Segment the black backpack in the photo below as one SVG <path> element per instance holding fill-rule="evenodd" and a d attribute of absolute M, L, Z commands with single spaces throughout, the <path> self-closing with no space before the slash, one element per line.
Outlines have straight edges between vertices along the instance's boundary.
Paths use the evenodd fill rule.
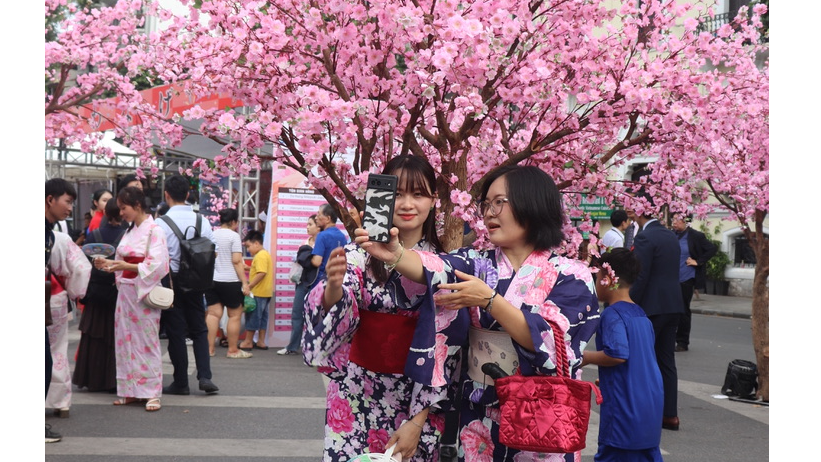
<path fill-rule="evenodd" d="M 173 282 L 184 292 L 193 291 L 204 291 L 212 288 L 216 256 L 215 245 L 209 238 L 201 236 L 200 231 L 202 223 L 202 216 L 198 214 L 194 228 L 195 234 L 191 239 L 187 239 L 170 217 L 164 216 L 158 218 L 166 222 L 179 240 L 180 248 L 180 261 L 178 273 Z M 192 227 L 190 226 L 186 229 L 186 233 Z"/>

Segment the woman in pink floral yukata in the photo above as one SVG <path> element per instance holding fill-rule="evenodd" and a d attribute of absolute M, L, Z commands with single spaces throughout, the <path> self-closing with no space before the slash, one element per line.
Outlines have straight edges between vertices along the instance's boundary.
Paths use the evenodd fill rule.
<path fill-rule="evenodd" d="M 438 439 L 444 428 L 443 408 L 447 407 L 448 386 L 457 364 L 455 354 L 466 337 L 468 319 L 458 312 L 435 307 L 425 285 L 407 280 L 380 261 L 369 258 L 359 246 L 351 244 L 333 251 L 326 266 L 327 279 L 319 282 L 306 298 L 306 330 L 303 340 L 303 357 L 307 364 L 316 366 L 330 378 L 327 394 L 324 461 L 345 462 L 362 453 L 381 453 L 395 444 L 394 454 L 402 454 L 404 460 L 423 462 L 438 462 Z M 398 179 L 393 221 L 399 239 L 409 248 L 440 253 L 441 247 L 435 231 L 435 171 L 422 157 L 400 156 L 389 161 L 382 173 L 397 175 Z"/>
<path fill-rule="evenodd" d="M 482 374 L 481 365 L 495 361 L 510 375 L 519 370 L 522 375 L 555 375 L 556 346 L 549 320 L 565 332 L 565 348 L 571 363 L 573 377 L 580 379 L 581 352 L 595 331 L 599 321 L 598 306 L 592 275 L 583 263 L 557 255 L 550 250 L 558 247 L 564 238 L 561 230 L 564 219 L 560 195 L 550 175 L 533 166 L 510 166 L 499 168 L 489 174 L 483 185 L 478 208 L 493 246 L 490 250 L 461 249 L 447 256 L 421 251 L 404 250 L 396 237 L 388 245 L 369 242 L 366 232 L 356 230 L 356 241 L 372 256 L 383 261 L 396 261 L 396 270 L 408 279 L 426 284 L 436 303 L 461 313 L 469 312 L 470 323 L 467 377 L 461 378 L 462 400 L 460 404 L 459 461 L 475 462 L 508 461 L 580 461 L 580 454 L 546 454 L 522 451 L 504 446 L 499 441 L 499 403 L 492 379 Z"/>
<path fill-rule="evenodd" d="M 169 256 L 164 232 L 146 212 L 146 200 L 141 188 L 127 187 L 119 192 L 117 199 L 123 221 L 132 223 L 117 247 L 114 261 L 95 257 L 94 264 L 97 269 L 115 273 L 118 294 L 114 320 L 117 394 L 120 398 L 113 405 L 124 405 L 144 402 L 146 411 L 158 411 L 161 407 L 160 399 L 162 392 L 162 358 L 159 337 L 160 310 L 148 306 L 143 302 L 146 296 L 169 273 Z"/>

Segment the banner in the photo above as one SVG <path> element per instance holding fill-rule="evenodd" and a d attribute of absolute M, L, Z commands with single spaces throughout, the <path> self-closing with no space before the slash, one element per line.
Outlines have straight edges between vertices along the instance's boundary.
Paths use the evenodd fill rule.
<path fill-rule="evenodd" d="M 266 339 L 266 344 L 273 347 L 285 347 L 290 340 L 292 311 L 295 289 L 295 284 L 288 279 L 289 270 L 299 247 L 305 243 L 308 237 L 306 226 L 309 217 L 317 213 L 319 207 L 327 202 L 323 196 L 308 185 L 305 177 L 290 168 L 280 167 L 272 172 L 271 196 L 267 213 L 268 218 L 266 222 L 264 247 L 269 251 L 274 261 L 274 298 L 272 302 Z M 347 237 L 347 232 L 341 222 L 337 226 Z"/>

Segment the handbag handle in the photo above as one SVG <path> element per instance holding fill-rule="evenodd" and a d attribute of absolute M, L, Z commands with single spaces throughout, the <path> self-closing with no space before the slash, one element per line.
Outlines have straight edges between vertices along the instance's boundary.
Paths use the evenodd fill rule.
<path fill-rule="evenodd" d="M 552 321 L 547 321 L 553 331 L 555 348 L 557 359 L 557 375 L 560 376 L 570 377 L 569 363 L 568 361 L 566 349 L 564 341 L 563 334 L 556 323 Z"/>

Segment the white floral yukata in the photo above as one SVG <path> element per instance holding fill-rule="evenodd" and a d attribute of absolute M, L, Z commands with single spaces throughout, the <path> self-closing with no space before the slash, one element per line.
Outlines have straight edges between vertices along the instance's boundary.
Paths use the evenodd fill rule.
<path fill-rule="evenodd" d="M 145 260 L 138 264 L 138 275 L 133 278 L 124 277 L 126 272 L 120 271 L 116 273 L 116 284 L 119 292 L 115 312 L 115 342 L 117 395 L 121 397 L 134 398 L 159 398 L 162 393 L 162 356 L 159 337 L 159 326 L 161 311 L 148 306 L 142 301 L 152 289 L 161 283 L 162 278 L 169 273 L 169 256 L 164 232 L 149 215 L 142 223 L 125 233 L 116 251 L 116 260 L 123 260 L 129 257 L 145 257 Z"/>

